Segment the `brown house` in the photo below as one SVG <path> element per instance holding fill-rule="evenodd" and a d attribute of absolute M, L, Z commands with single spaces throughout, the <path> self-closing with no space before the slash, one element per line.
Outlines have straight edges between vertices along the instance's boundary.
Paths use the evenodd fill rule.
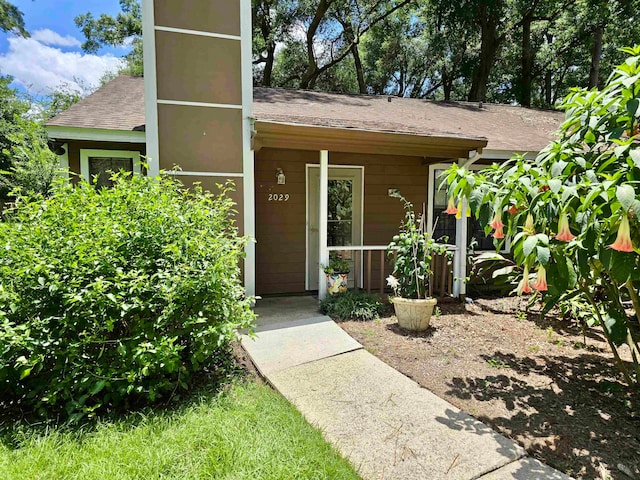
<path fill-rule="evenodd" d="M 563 118 L 561 113 L 501 105 L 430 101 L 392 97 L 329 94 L 311 91 L 252 88 L 250 2 L 242 0 L 236 8 L 220 10 L 221 2 L 192 0 L 188 9 L 180 2 L 143 1 L 145 78 L 120 76 L 48 123 L 49 136 L 64 145 L 65 154 L 59 158 L 63 167 L 88 179 L 103 171 L 123 168 L 139 172 L 140 157 L 144 155 L 151 175 L 178 165 L 181 170 L 173 172 L 186 184 L 200 182 L 208 189 L 227 179 L 235 180 L 240 229 L 257 240 L 248 247 L 244 273 L 248 294 L 284 294 L 317 290 L 323 276 L 320 265 L 328 263 L 330 250 L 340 250 L 352 262 L 353 282 L 366 288 L 376 287 L 389 271 L 383 260 L 385 246 L 396 232 L 403 214 L 401 202 L 389 195 L 397 190 L 426 214 L 435 239 L 446 235 L 455 253 L 451 285 L 454 296 L 465 293 L 464 276 L 468 241 L 474 236 L 481 246 L 491 247 L 471 219 L 456 220 L 444 214 L 446 193 L 438 190 L 437 173 L 455 162 L 473 167 L 509 158 L 515 153 L 534 155 L 548 143 Z"/>

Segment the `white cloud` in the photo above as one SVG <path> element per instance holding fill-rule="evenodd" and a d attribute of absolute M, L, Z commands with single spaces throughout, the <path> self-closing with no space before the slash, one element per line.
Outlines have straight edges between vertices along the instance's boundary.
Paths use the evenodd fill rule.
<path fill-rule="evenodd" d="M 78 47 L 82 44 L 79 40 L 69 35 L 63 36 L 49 29 L 43 29 L 35 31 L 32 35 L 31 38 L 37 41 L 46 45 L 64 47 Z"/>
<path fill-rule="evenodd" d="M 37 32 L 30 38 L 8 37 L 9 46 L 8 50 L 0 56 L 0 74 L 13 76 L 17 83 L 36 95 L 42 95 L 64 83 L 82 90 L 81 82 L 88 86 L 98 86 L 100 78 L 107 72 L 116 70 L 122 65 L 122 60 L 112 55 L 97 55 L 87 54 L 77 51 L 63 51 L 59 48 L 46 45 L 43 37 L 48 41 L 56 41 L 54 37 L 44 32 L 40 37 Z M 52 32 L 63 40 L 67 38 Z"/>

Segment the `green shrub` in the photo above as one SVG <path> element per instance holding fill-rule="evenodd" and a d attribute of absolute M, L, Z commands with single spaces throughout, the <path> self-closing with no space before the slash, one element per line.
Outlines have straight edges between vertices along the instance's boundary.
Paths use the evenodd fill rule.
<path fill-rule="evenodd" d="M 378 295 L 368 294 L 359 290 L 349 290 L 346 292 L 329 296 L 321 302 L 320 307 L 321 313 L 342 320 L 361 320 L 365 321 L 379 318 L 387 312 L 389 304 L 385 304 Z"/>
<path fill-rule="evenodd" d="M 89 184 L 54 187 L 50 197 L 17 198 L 17 205 L 0 225 L 0 397 L 0 408 L 16 407 L 45 416 L 57 415 L 72 420 L 88 415 L 169 397 L 174 391 L 191 386 L 194 372 L 211 369 L 228 359 L 228 346 L 239 328 L 249 327 L 254 317 L 241 285 L 239 265 L 246 239 L 238 236 L 233 219 L 233 203 L 225 194 L 233 185 L 222 186 L 220 195 L 205 193 L 199 186 L 187 191 L 171 178 L 126 177 L 121 174 L 114 176 L 115 188 L 98 190 Z"/>

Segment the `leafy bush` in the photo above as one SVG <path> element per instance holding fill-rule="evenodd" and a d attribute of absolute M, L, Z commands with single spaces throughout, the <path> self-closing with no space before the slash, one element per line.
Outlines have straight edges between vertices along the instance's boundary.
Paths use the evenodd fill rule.
<path fill-rule="evenodd" d="M 13 143 L 10 150 L 4 151 L 11 157 L 12 165 L 8 171 L 0 171 L 0 191 L 11 191 L 19 188 L 24 194 L 39 194 L 48 195 L 56 178 L 59 169 L 58 160 L 54 152 L 50 150 L 47 144 L 47 137 L 42 125 L 34 121 L 17 118 L 14 123 L 19 130 L 7 136 Z"/>
<path fill-rule="evenodd" d="M 598 325 L 610 346 L 615 359 L 628 384 L 640 388 L 640 77 L 640 46 L 622 49 L 630 57 L 615 68 L 603 90 L 573 89 L 559 107 L 567 112 L 556 138 L 532 161 L 518 155 L 502 165 L 494 165 L 475 174 L 455 165 L 445 173 L 452 201 L 467 199 L 474 214 L 486 227 L 487 234 L 492 229 L 497 248 L 510 236 L 514 261 L 521 269 L 521 279 L 516 290 L 518 294 L 537 292 L 545 304 L 544 313 L 558 304 L 563 311 L 585 312 L 587 325 Z M 619 352 L 620 346 L 631 354 L 633 370 L 629 369 Z M 533 284 L 530 273 L 535 268 L 537 272 Z"/>
<path fill-rule="evenodd" d="M 343 320 L 362 320 L 364 321 L 376 319 L 385 314 L 388 308 L 387 304 L 383 303 L 379 296 L 370 294 L 357 290 L 349 290 L 345 292 L 330 296 L 321 302 L 320 307 L 321 313 L 329 316 Z"/>
<path fill-rule="evenodd" d="M 115 188 L 98 190 L 87 183 L 55 187 L 49 199 L 19 197 L 0 230 L 0 406 L 33 410 L 40 415 L 56 415 L 73 420 L 100 412 L 158 400 L 192 384 L 194 372 L 210 369 L 224 361 L 237 329 L 250 326 L 254 317 L 241 285 L 239 265 L 246 239 L 238 236 L 233 219 L 233 203 L 225 194 L 233 185 L 222 186 L 220 195 L 205 193 L 199 186 L 186 192 L 178 182 L 167 178 L 128 177 L 120 174 L 114 176 Z"/>

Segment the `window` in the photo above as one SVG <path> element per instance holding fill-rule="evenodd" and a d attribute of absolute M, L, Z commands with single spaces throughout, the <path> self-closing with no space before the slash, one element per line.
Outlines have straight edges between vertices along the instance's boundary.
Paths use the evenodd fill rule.
<path fill-rule="evenodd" d="M 80 160 L 81 174 L 83 178 L 96 184 L 97 188 L 112 187 L 112 181 L 110 180 L 111 172 L 117 172 L 121 170 L 137 173 L 141 173 L 140 156 L 140 152 L 134 151 L 102 150 L 96 150 L 84 149 L 80 151 Z"/>
<path fill-rule="evenodd" d="M 330 179 L 328 183 L 328 246 L 349 246 L 352 244 L 353 232 L 353 180 L 332 180 Z"/>
<path fill-rule="evenodd" d="M 432 169 L 430 173 L 433 177 L 432 186 L 432 217 L 434 227 L 432 236 L 437 241 L 445 243 L 444 238 L 447 238 L 446 243 L 455 245 L 456 241 L 456 219 L 454 215 L 445 214 L 444 212 L 447 208 L 447 193 L 445 189 L 437 190 L 441 182 L 440 176 L 446 167 L 444 166 L 438 166 L 438 168 Z M 475 244 L 474 250 L 478 251 L 495 249 L 492 236 L 485 235 L 484 228 L 475 217 L 469 217 L 467 231 L 467 245 Z"/>

